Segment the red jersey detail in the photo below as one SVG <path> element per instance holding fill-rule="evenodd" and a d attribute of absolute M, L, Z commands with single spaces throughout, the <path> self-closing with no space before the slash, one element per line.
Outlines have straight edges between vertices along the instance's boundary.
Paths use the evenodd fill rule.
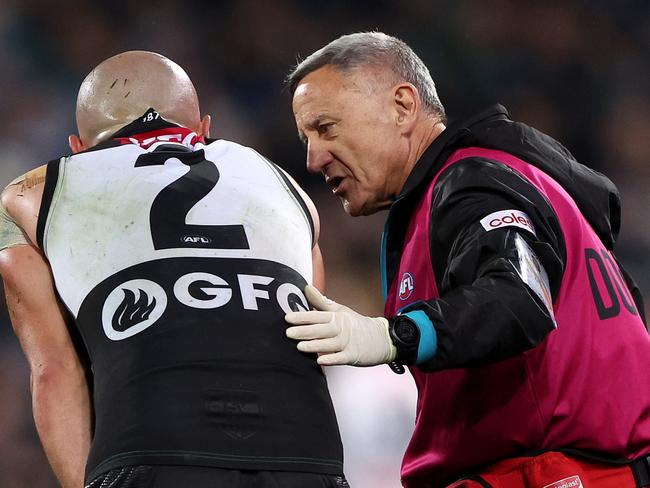
<path fill-rule="evenodd" d="M 186 146 L 191 147 L 198 143 L 205 143 L 204 137 L 198 135 L 189 129 L 182 127 L 170 127 L 131 135 L 133 136 L 115 138 L 114 140 L 119 141 L 122 145 L 131 144 L 136 144 L 145 149 L 149 148 L 154 143 L 168 142 L 181 143 Z"/>

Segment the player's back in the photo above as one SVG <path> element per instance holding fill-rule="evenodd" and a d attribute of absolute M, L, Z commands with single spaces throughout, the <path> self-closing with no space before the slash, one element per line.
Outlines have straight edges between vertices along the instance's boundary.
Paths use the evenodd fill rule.
<path fill-rule="evenodd" d="M 175 464 L 342 474 L 342 453 L 337 425 L 323 374 L 314 357 L 299 353 L 285 335 L 284 313 L 308 305 L 301 291 L 312 276 L 311 254 L 313 226 L 301 199 L 281 171 L 253 150 L 228 141 L 216 141 L 206 145 L 156 141 L 150 146 L 137 139 L 130 143 L 109 144 L 49 164 L 38 230 L 39 243 L 50 261 L 59 294 L 75 318 L 91 360 L 94 381 L 95 433 L 87 473 L 88 480 L 110 469 L 129 464 Z"/>

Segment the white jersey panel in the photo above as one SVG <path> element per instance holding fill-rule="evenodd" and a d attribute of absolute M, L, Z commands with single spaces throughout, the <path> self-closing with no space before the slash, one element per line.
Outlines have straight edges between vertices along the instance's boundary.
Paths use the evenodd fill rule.
<path fill-rule="evenodd" d="M 216 184 L 201 178 L 190 178 L 191 166 L 160 152 L 162 160 L 159 164 L 136 165 L 139 156 L 152 152 L 157 145 L 146 150 L 137 145 L 126 145 L 74 155 L 60 160 L 58 180 L 49 209 L 43 236 L 43 248 L 50 261 L 58 290 L 71 312 L 76 315 L 83 300 L 96 285 L 111 275 L 136 264 L 169 257 L 205 257 L 262 259 L 281 263 L 297 271 L 308 283 L 312 283 L 311 226 L 305 212 L 277 168 L 251 149 L 229 141 L 219 140 L 207 145 L 198 144 L 194 150 L 204 149 L 206 160 L 214 163 L 218 171 Z M 161 248 L 152 236 L 152 206 L 157 205 L 160 211 L 162 193 L 166 192 L 166 208 L 175 209 L 170 203 L 171 188 L 180 181 L 194 185 L 194 194 L 198 196 L 185 214 L 184 223 L 193 226 L 243 226 L 248 244 L 247 249 L 233 248 L 189 248 L 167 243 Z M 180 237 L 185 240 L 210 240 L 199 233 L 190 233 Z"/>

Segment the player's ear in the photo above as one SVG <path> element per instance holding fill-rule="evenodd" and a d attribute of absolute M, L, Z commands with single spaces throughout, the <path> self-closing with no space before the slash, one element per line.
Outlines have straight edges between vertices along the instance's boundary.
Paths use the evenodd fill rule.
<path fill-rule="evenodd" d="M 200 125 L 200 132 L 197 134 L 200 136 L 209 137 L 210 135 L 211 116 L 209 115 L 205 115 L 202 119 Z"/>
<path fill-rule="evenodd" d="M 70 148 L 74 154 L 78 153 L 85 150 L 86 149 L 85 145 L 77 135 L 73 134 L 71 134 L 68 139 Z"/>

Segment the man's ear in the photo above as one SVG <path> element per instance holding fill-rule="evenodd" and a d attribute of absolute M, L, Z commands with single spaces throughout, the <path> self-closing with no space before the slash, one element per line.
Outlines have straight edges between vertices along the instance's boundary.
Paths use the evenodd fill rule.
<path fill-rule="evenodd" d="M 211 117 L 210 115 L 205 115 L 201 120 L 199 132 L 196 134 L 199 136 L 210 137 L 210 133 Z"/>
<path fill-rule="evenodd" d="M 71 149 L 74 154 L 78 153 L 87 149 L 85 145 L 77 135 L 73 134 L 70 134 L 68 140 L 70 149 Z"/>
<path fill-rule="evenodd" d="M 411 124 L 415 119 L 420 107 L 419 95 L 417 89 L 411 83 L 403 83 L 394 87 L 394 105 L 396 112 L 396 121 L 398 125 Z"/>

